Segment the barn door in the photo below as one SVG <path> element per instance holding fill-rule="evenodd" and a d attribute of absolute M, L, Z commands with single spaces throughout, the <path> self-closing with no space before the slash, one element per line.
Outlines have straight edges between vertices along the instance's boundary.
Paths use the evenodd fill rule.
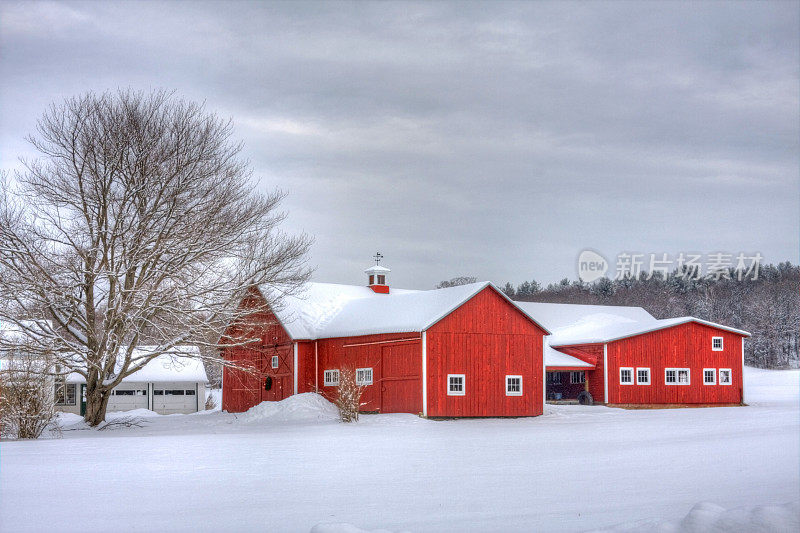
<path fill-rule="evenodd" d="M 292 375 L 293 362 L 291 346 L 280 346 L 273 349 L 266 349 L 262 351 L 261 364 L 261 401 L 279 401 L 284 399 L 293 394 Z M 277 368 L 273 368 L 273 358 L 277 356 Z"/>
<path fill-rule="evenodd" d="M 381 388 L 381 411 L 385 413 L 401 412 L 417 414 L 422 411 L 422 395 L 420 374 L 421 356 L 419 343 L 409 343 L 392 346 L 383 346 L 382 351 L 381 363 L 382 377 L 380 382 Z"/>

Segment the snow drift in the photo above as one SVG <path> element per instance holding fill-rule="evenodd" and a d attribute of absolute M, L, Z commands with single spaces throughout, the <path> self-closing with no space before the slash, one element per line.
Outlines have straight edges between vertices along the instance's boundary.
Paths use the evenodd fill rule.
<path fill-rule="evenodd" d="M 265 421 L 323 421 L 338 420 L 339 416 L 337 408 L 319 394 L 313 393 L 298 394 L 277 402 L 264 402 L 253 407 L 240 416 L 240 420 L 249 423 Z"/>

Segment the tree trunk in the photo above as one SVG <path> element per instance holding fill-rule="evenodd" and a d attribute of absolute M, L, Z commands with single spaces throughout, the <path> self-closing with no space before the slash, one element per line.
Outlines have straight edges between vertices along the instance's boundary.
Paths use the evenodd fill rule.
<path fill-rule="evenodd" d="M 87 385 L 86 397 L 87 403 L 84 419 L 91 427 L 95 427 L 105 421 L 105 417 L 108 403 L 111 391 L 103 387 L 97 386 L 91 391 Z"/>

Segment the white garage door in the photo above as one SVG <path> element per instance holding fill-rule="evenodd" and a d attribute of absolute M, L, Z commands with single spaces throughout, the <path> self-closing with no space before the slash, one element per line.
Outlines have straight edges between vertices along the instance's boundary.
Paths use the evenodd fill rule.
<path fill-rule="evenodd" d="M 122 383 L 113 390 L 109 401 L 107 410 L 110 412 L 119 411 L 127 411 L 135 409 L 148 409 L 147 384 L 143 383 L 137 384 L 130 384 Z"/>
<path fill-rule="evenodd" d="M 188 413 L 192 413 L 197 411 L 197 388 L 196 383 L 155 383 L 153 386 L 153 410 L 158 413 L 163 414 Z"/>

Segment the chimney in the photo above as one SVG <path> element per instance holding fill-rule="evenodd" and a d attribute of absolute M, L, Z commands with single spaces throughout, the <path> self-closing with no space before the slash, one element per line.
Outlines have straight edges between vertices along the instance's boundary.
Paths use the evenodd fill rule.
<path fill-rule="evenodd" d="M 368 285 L 375 293 L 388 294 L 390 291 L 387 281 L 387 274 L 392 271 L 388 268 L 380 265 L 379 263 L 383 256 L 378 252 L 374 257 L 377 264 L 363 271 L 368 275 Z"/>

